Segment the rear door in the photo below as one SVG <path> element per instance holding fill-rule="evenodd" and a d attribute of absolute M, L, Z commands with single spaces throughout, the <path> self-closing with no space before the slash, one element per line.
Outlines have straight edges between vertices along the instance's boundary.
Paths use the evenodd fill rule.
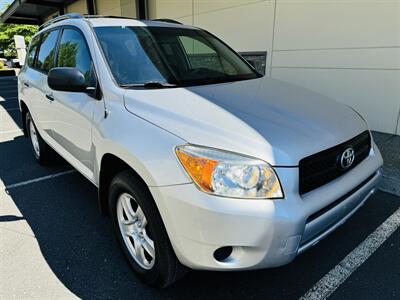
<path fill-rule="evenodd" d="M 52 104 L 54 108 L 52 118 L 54 125 L 52 129 L 52 136 L 59 146 L 65 151 L 64 156 L 69 159 L 71 163 L 75 164 L 87 177 L 91 178 L 93 174 L 93 148 L 91 135 L 93 110 L 97 100 L 85 93 L 56 91 L 52 90 L 52 95 L 54 99 Z M 96 78 L 89 48 L 84 36 L 79 29 L 72 27 L 65 27 L 62 31 L 57 54 L 56 67 L 73 67 L 81 71 L 90 86 L 95 86 Z"/>
<path fill-rule="evenodd" d="M 35 36 L 32 40 L 30 44 L 28 52 L 26 57 L 26 61 L 23 68 L 19 74 L 18 78 L 19 92 L 19 100 L 22 101 L 28 105 L 30 109 L 32 114 L 36 115 L 34 112 L 32 100 L 36 98 L 39 99 L 39 93 L 37 89 L 39 85 L 40 80 L 41 76 L 34 68 L 34 64 L 36 59 L 37 51 L 40 44 L 40 36 Z"/>
<path fill-rule="evenodd" d="M 48 141 L 51 134 L 51 118 L 53 107 L 50 100 L 46 96 L 51 92 L 47 84 L 47 73 L 53 66 L 54 68 L 56 47 L 59 31 L 60 30 L 56 29 L 42 33 L 33 40 L 27 58 L 27 66 L 20 80 L 22 91 L 21 99 L 27 102 L 34 121 L 42 136 Z"/>
<path fill-rule="evenodd" d="M 54 113 L 54 105 L 52 105 L 51 90 L 47 83 L 47 75 L 50 69 L 54 67 L 55 63 L 55 54 L 58 37 L 60 30 L 56 29 L 57 30 L 51 30 L 46 32 L 41 35 L 41 41 L 37 55 L 35 63 L 35 70 L 39 73 L 40 82 L 38 86 L 40 93 L 40 99 L 35 102 L 37 106 L 37 117 L 35 121 L 39 122 L 40 126 L 47 134 L 52 135 L 52 117 Z"/>

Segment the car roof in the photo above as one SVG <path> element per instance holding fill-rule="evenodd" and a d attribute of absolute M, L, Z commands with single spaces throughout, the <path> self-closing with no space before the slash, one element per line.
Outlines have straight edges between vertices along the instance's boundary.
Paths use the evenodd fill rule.
<path fill-rule="evenodd" d="M 39 35 L 48 30 L 51 30 L 61 26 L 69 25 L 73 25 L 78 26 L 84 22 L 92 27 L 106 27 L 119 26 L 142 27 L 150 26 L 155 27 L 180 28 L 193 29 L 199 30 L 199 28 L 189 25 L 185 25 L 173 20 L 164 19 L 162 20 L 142 20 L 138 19 L 115 16 L 89 16 L 77 14 L 68 14 L 73 17 L 67 17 L 68 15 L 59 16 L 59 20 L 56 18 L 45 23 L 40 27 L 38 32 L 33 36 L 35 37 Z"/>
<path fill-rule="evenodd" d="M 122 26 L 141 27 L 151 26 L 154 27 L 186 28 L 191 29 L 199 29 L 196 27 L 182 24 L 176 21 L 167 19 L 151 20 L 142 20 L 131 18 L 122 17 L 116 16 L 93 16 L 83 15 L 72 13 L 74 14 L 69 14 L 60 16 L 50 20 L 39 27 L 39 33 L 55 27 L 66 25 L 78 25 L 84 22 L 88 24 L 92 27 Z"/>
<path fill-rule="evenodd" d="M 83 18 L 90 23 L 90 25 L 94 27 L 117 26 L 145 26 L 164 27 L 187 28 L 195 28 L 195 27 L 187 25 L 176 23 L 163 21 L 151 20 L 142 20 L 126 18 L 101 17 L 94 18 Z"/>

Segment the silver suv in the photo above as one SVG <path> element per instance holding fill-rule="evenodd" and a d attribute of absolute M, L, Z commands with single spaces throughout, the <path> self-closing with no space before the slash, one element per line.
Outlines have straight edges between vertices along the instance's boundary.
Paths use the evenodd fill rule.
<path fill-rule="evenodd" d="M 274 267 L 286 264 L 333 231 L 361 207 L 376 188 L 381 175 L 382 158 L 362 117 L 351 108 L 310 91 L 262 76 L 247 62 L 223 42 L 206 31 L 167 20 L 149 21 L 73 14 L 59 17 L 44 25 L 32 40 L 25 65 L 19 76 L 19 99 L 25 133 L 30 138 L 35 158 L 42 164 L 51 162 L 54 152 L 58 153 L 99 189 L 99 206 L 103 214 L 111 216 L 119 243 L 132 268 L 143 281 L 151 285 L 164 287 L 172 283 L 189 269 L 226 270 L 243 270 Z"/>

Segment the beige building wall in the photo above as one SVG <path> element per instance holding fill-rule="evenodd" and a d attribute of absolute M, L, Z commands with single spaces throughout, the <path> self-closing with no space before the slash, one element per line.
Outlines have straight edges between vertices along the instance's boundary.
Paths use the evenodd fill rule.
<path fill-rule="evenodd" d="M 128 17 L 136 17 L 136 7 L 135 0 L 95 0 L 94 2 L 95 6 L 96 14 L 107 15 L 123 16 Z M 79 0 L 69 5 L 65 9 L 65 13 L 76 13 L 87 14 L 86 0 Z M 47 20 L 51 19 L 51 18 L 59 13 L 55 13 L 48 17 Z"/>
<path fill-rule="evenodd" d="M 112 15 L 121 16 L 121 9 L 120 0 L 96 0 L 96 6 L 97 14 L 102 15 Z"/>
<path fill-rule="evenodd" d="M 353 107 L 360 111 L 367 119 L 371 129 L 389 133 L 395 133 L 398 126 L 398 121 L 400 109 L 400 1 L 366 0 L 305 1 L 298 0 L 277 0 L 271 76 L 307 87 Z M 396 132 L 400 134 L 399 127 Z"/>
<path fill-rule="evenodd" d="M 205 28 L 220 37 L 238 51 L 268 51 L 266 75 L 303 86 L 354 107 L 366 117 L 371 129 L 389 133 L 400 133 L 399 117 L 400 113 L 400 0 L 218 0 L 149 0 L 149 8 L 150 18 L 172 18 L 185 23 Z"/>
<path fill-rule="evenodd" d="M 103 15 L 113 15 L 118 16 L 131 17 L 136 18 L 136 5 L 135 0 L 94 0 L 96 14 Z M 74 13 L 87 14 L 86 0 L 79 0 L 65 7 L 65 13 Z M 55 12 L 47 17 L 45 20 L 46 21 L 50 20 L 56 16 L 58 16 L 58 12 Z"/>
<path fill-rule="evenodd" d="M 136 17 L 136 7 L 135 0 L 96 0 L 96 6 L 97 14 L 102 15 L 109 15 L 129 17 Z"/>
<path fill-rule="evenodd" d="M 86 0 L 79 0 L 72 3 L 65 8 L 65 13 L 76 13 L 87 14 L 87 11 Z"/>
<path fill-rule="evenodd" d="M 134 0 L 120 0 L 121 6 L 121 16 L 128 17 L 136 18 L 136 4 Z"/>
<path fill-rule="evenodd" d="M 79 0 L 66 6 L 64 10 L 65 13 L 74 13 L 87 14 L 86 0 Z M 59 15 L 59 14 L 60 13 L 56 12 L 46 17 L 44 21 L 48 21 Z"/>

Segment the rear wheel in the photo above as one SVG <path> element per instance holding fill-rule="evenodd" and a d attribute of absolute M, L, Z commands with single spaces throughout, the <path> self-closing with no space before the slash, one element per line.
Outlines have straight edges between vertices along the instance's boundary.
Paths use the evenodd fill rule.
<path fill-rule="evenodd" d="M 55 155 L 54 150 L 49 146 L 45 142 L 40 135 L 29 112 L 26 113 L 25 122 L 28 136 L 30 140 L 34 156 L 39 163 L 43 165 L 48 164 L 54 159 Z"/>
<path fill-rule="evenodd" d="M 123 171 L 115 176 L 110 185 L 109 200 L 109 206 L 118 241 L 130 265 L 139 278 L 146 284 L 158 287 L 165 287 L 172 284 L 183 275 L 185 270 L 176 257 L 171 245 L 160 215 L 152 197 L 149 191 L 144 187 L 142 182 L 137 179 L 131 171 Z"/>

